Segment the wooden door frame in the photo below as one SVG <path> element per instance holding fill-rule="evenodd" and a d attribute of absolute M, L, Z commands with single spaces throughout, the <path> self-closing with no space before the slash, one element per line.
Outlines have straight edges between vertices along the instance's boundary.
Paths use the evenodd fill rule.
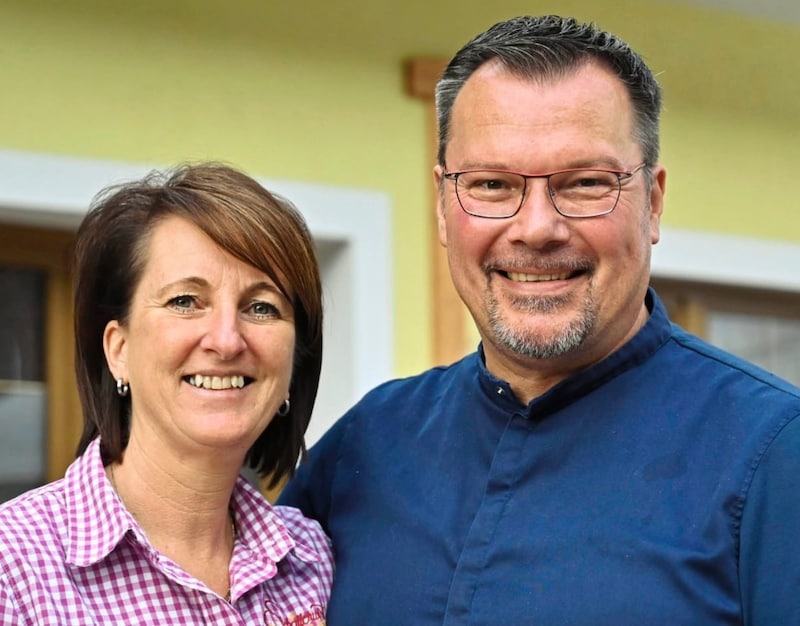
<path fill-rule="evenodd" d="M 431 351 L 434 365 L 449 364 L 464 356 L 469 351 L 465 308 L 452 282 L 445 249 L 439 243 L 436 210 L 438 190 L 431 184 L 428 204 L 431 221 L 429 247 L 431 282 Z M 432 172 L 436 162 L 438 139 L 435 105 L 435 85 L 447 64 L 447 59 L 432 57 L 416 57 L 407 61 L 404 68 L 406 93 L 423 101 L 425 105 L 427 144 L 426 173 L 432 178 Z"/>
<path fill-rule="evenodd" d="M 72 284 L 70 268 L 71 251 L 74 240 L 73 234 L 69 232 L 0 224 L 0 263 L 45 271 L 46 280 L 45 303 L 45 380 L 47 391 L 45 478 L 47 482 L 60 478 L 74 458 L 83 422 L 74 373 L 74 354 L 72 300 Z"/>

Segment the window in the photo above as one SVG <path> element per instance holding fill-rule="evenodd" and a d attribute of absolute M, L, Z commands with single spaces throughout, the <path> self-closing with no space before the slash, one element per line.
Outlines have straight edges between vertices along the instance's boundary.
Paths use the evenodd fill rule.
<path fill-rule="evenodd" d="M 0 225 L 0 288 L 4 296 L 0 301 L 0 442 L 0 502 L 25 490 L 61 476 L 73 457 L 81 424 L 72 366 L 72 345 L 71 286 L 67 264 L 72 235 L 55 231 Z"/>
<path fill-rule="evenodd" d="M 0 293 L 14 296 L 0 298 L 0 431 L 3 435 L 0 439 L 0 502 L 44 482 L 45 469 L 46 385 L 44 378 L 44 327 L 45 273 L 41 270 L 0 266 Z"/>

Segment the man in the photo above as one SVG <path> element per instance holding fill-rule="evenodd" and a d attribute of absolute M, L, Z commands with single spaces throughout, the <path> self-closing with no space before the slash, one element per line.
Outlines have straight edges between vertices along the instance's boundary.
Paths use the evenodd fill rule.
<path fill-rule="evenodd" d="M 471 313 L 482 339 L 478 352 L 451 366 L 379 386 L 348 412 L 312 451 L 280 500 L 320 520 L 333 541 L 338 567 L 328 615 L 328 626 L 476 624 L 664 625 L 800 624 L 800 552 L 791 540 L 800 528 L 800 390 L 671 326 L 660 299 L 648 288 L 651 246 L 658 241 L 666 174 L 658 161 L 661 91 L 643 60 L 617 37 L 570 19 L 518 17 L 496 25 L 467 44 L 450 63 L 436 89 L 441 142 L 434 177 L 439 189 L 438 224 L 455 286 Z"/>

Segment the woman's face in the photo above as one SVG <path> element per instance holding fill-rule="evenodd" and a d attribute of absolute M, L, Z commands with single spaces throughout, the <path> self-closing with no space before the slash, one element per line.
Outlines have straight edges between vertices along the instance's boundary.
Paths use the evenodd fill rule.
<path fill-rule="evenodd" d="M 131 438 L 145 442 L 151 450 L 161 449 L 166 453 L 226 451 L 244 455 L 271 420 L 288 395 L 292 371 L 295 336 L 293 307 L 266 274 L 226 253 L 190 221 L 172 215 L 157 224 L 151 234 L 143 274 L 132 298 L 127 324 L 110 321 L 104 335 L 105 354 L 114 377 L 129 380 L 131 397 Z"/>

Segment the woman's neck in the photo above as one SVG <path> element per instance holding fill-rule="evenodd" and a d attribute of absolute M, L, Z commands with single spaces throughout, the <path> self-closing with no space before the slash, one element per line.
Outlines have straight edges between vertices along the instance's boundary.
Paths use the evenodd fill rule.
<path fill-rule="evenodd" d="M 235 539 L 235 521 L 230 510 L 230 498 L 238 472 L 238 467 L 226 469 L 218 463 L 209 463 L 204 459 L 194 463 L 168 455 L 147 454 L 132 436 L 121 463 L 108 465 L 107 474 L 120 499 L 142 529 L 154 547 L 224 598 L 229 590 L 229 565 Z"/>

